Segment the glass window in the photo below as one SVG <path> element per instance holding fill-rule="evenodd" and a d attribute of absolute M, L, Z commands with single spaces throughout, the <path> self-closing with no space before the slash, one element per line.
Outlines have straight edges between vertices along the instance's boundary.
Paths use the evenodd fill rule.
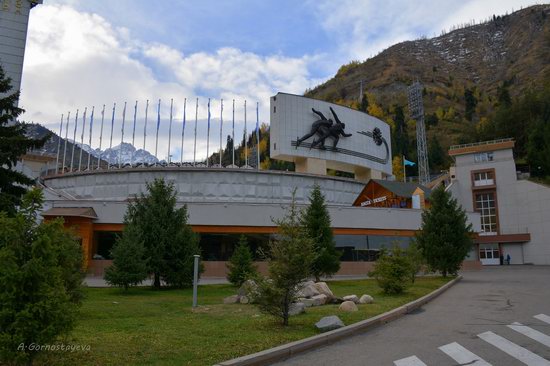
<path fill-rule="evenodd" d="M 373 235 L 335 235 L 334 237 L 337 249 L 339 249 L 342 253 L 341 261 L 374 261 L 378 258 L 380 249 L 385 248 L 390 248 L 396 244 L 403 248 L 408 248 L 411 239 L 408 237 L 387 236 Z"/>
<path fill-rule="evenodd" d="M 500 253 L 499 249 L 498 244 L 480 244 L 479 251 L 479 255 L 480 259 L 497 259 L 500 257 Z"/>
<path fill-rule="evenodd" d="M 480 212 L 482 234 L 493 234 L 497 233 L 497 219 L 496 214 L 494 192 L 489 192 L 487 193 L 479 193 L 475 195 L 476 199 L 475 204 L 476 211 Z"/>
<path fill-rule="evenodd" d="M 120 232 L 102 231 L 94 232 L 94 237 L 93 248 L 92 259 L 97 260 L 108 259 L 112 259 L 111 255 L 111 251 L 116 241 L 118 236 L 122 234 Z"/>
<path fill-rule="evenodd" d="M 478 172 L 474 173 L 474 186 L 494 185 L 494 178 L 493 173 L 492 171 L 489 171 L 485 172 Z"/>
<path fill-rule="evenodd" d="M 478 163 L 493 161 L 493 152 L 485 152 L 481 153 L 476 153 L 474 156 L 474 160 L 477 164 Z"/>

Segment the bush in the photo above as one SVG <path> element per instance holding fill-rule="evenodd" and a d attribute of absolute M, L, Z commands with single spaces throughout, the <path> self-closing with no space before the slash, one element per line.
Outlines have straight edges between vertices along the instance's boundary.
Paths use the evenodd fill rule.
<path fill-rule="evenodd" d="M 234 252 L 227 265 L 229 272 L 227 278 L 232 284 L 238 287 L 242 285 L 246 280 L 257 276 L 257 270 L 253 263 L 253 256 L 248 244 L 245 236 L 241 235 L 239 243 Z"/>
<path fill-rule="evenodd" d="M 39 351 L 28 347 L 32 344 L 53 344 L 59 335 L 68 333 L 73 327 L 82 296 L 81 285 L 84 274 L 82 270 L 82 252 L 79 244 L 75 237 L 65 230 L 61 219 L 38 224 L 37 215 L 42 205 L 42 194 L 37 188 L 25 194 L 20 211 L 12 218 L 8 218 L 4 212 L 0 213 L 0 364 L 23 363 L 31 364 Z"/>
<path fill-rule="evenodd" d="M 375 265 L 375 269 L 369 274 L 376 279 L 378 284 L 386 294 L 401 294 L 411 283 L 411 262 L 406 251 L 395 245 L 390 252 L 389 250 L 383 249 Z"/>

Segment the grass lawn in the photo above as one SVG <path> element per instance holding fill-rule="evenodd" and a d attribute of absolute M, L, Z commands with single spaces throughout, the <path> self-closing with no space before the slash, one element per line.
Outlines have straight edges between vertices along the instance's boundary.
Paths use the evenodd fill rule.
<path fill-rule="evenodd" d="M 352 313 L 339 312 L 337 304 L 308 308 L 305 314 L 291 317 L 289 326 L 284 328 L 274 318 L 260 313 L 255 306 L 238 304 L 224 305 L 221 299 L 235 293 L 235 289 L 229 285 L 208 285 L 199 287 L 199 309 L 191 310 L 192 290 L 168 290 L 154 291 L 148 288 L 134 288 L 125 293 L 121 290 L 110 288 L 88 288 L 79 319 L 74 330 L 63 343 L 90 345 L 90 351 L 66 352 L 49 352 L 37 358 L 37 364 L 75 365 L 113 365 L 128 364 L 151 365 L 211 365 L 217 362 L 248 354 L 317 334 L 314 323 L 324 316 L 337 314 L 346 325 L 380 314 L 427 294 L 450 280 L 437 277 L 418 278 L 416 282 L 405 294 L 393 296 L 383 295 L 373 280 L 332 281 L 329 286 L 336 296 L 370 294 L 376 299 L 374 304 L 358 305 L 359 311 Z"/>

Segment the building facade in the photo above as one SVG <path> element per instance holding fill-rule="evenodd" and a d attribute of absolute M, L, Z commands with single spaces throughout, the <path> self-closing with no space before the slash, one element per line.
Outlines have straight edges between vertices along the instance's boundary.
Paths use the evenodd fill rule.
<path fill-rule="evenodd" d="M 476 257 L 485 265 L 498 265 L 509 256 L 511 264 L 533 264 L 550 265 L 550 187 L 524 179 L 517 173 L 513 153 L 514 142 L 511 138 L 472 144 L 452 146 L 449 153 L 456 163 L 450 170 L 451 182 L 447 188 L 459 202 L 465 210 L 480 213 L 480 231 L 476 241 Z"/>

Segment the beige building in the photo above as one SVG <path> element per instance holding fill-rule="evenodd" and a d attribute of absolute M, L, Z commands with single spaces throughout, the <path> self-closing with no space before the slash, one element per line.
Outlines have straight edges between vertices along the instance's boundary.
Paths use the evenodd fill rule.
<path fill-rule="evenodd" d="M 476 241 L 476 253 L 471 253 L 485 265 L 500 265 L 502 255 L 505 262 L 509 254 L 511 264 L 529 264 L 550 265 L 550 187 L 524 179 L 517 173 L 513 153 L 514 142 L 511 138 L 471 144 L 452 146 L 448 154 L 455 159 L 455 165 L 450 169 L 451 183 L 447 188 L 459 202 L 467 212 L 475 211 L 480 214 L 481 231 Z"/>

